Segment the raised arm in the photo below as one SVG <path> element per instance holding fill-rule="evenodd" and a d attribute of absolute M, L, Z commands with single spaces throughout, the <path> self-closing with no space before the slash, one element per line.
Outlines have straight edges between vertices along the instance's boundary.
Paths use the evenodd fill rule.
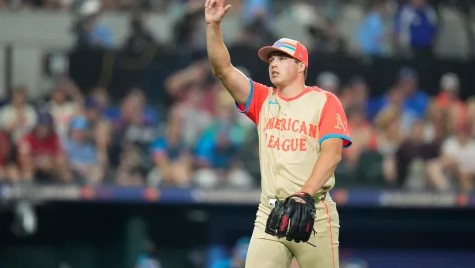
<path fill-rule="evenodd" d="M 222 38 L 221 27 L 221 21 L 231 6 L 231 5 L 224 6 L 224 0 L 206 0 L 205 5 L 206 36 L 208 57 L 211 64 L 213 72 L 224 85 L 236 102 L 242 104 L 246 103 L 250 93 L 250 83 L 248 78 L 231 64 L 230 56 Z"/>

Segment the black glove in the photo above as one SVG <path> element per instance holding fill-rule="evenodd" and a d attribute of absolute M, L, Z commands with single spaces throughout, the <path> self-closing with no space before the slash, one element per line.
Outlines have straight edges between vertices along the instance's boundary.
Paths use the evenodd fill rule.
<path fill-rule="evenodd" d="M 310 194 L 303 192 L 299 192 L 288 197 L 283 201 L 277 200 L 267 220 L 265 232 L 278 237 L 279 238 L 286 237 L 287 240 L 292 241 L 292 240 L 298 243 L 302 241 L 305 242 L 309 241 L 310 236 L 314 230 L 313 228 L 315 220 L 315 216 L 316 212 L 315 207 L 314 200 Z"/>

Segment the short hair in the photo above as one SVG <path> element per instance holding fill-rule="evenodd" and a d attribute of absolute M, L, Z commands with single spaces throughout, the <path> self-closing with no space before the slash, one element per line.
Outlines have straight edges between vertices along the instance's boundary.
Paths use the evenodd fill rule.
<path fill-rule="evenodd" d="M 307 77 L 308 69 L 309 68 L 305 67 L 304 73 L 304 77 L 306 80 Z M 294 59 L 296 63 L 302 62 L 298 60 L 296 60 L 298 59 Z"/>

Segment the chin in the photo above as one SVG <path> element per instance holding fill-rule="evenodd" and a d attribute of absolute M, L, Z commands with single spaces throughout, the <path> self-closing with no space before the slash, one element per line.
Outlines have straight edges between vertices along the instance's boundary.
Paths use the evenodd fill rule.
<path fill-rule="evenodd" d="M 271 83 L 276 87 L 279 87 L 282 83 L 283 82 L 278 79 L 274 79 L 270 78 Z"/>

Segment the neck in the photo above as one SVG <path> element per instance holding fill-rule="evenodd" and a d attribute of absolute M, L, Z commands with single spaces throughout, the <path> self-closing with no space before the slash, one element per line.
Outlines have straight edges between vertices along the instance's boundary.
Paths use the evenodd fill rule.
<path fill-rule="evenodd" d="M 304 82 L 305 81 L 299 81 L 288 85 L 284 87 L 278 87 L 277 89 L 279 90 L 280 96 L 284 97 L 285 98 L 291 98 L 296 96 L 302 92 L 305 88 L 306 86 Z"/>

